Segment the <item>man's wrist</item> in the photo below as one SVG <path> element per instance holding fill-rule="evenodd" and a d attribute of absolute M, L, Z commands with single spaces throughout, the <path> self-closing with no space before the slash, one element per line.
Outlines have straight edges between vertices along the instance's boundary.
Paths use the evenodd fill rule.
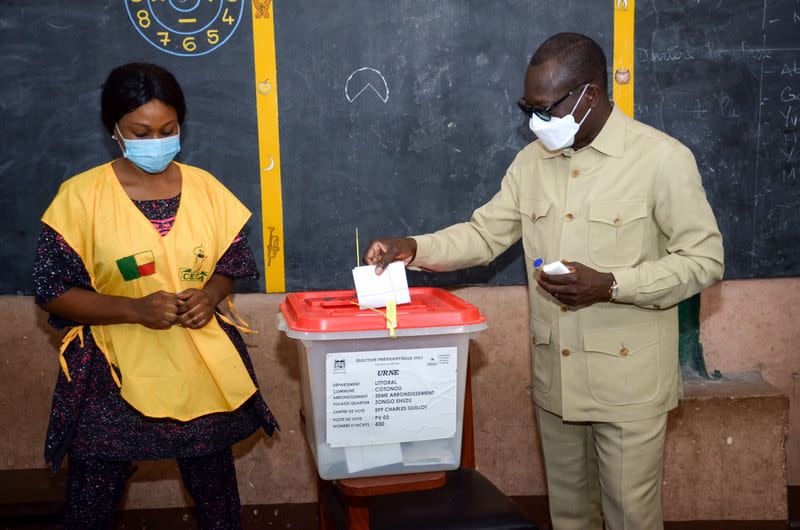
<path fill-rule="evenodd" d="M 618 285 L 616 279 L 613 274 L 614 273 L 609 273 L 610 279 L 610 283 L 608 289 L 608 301 L 613 302 L 617 300 L 618 296 Z"/>
<path fill-rule="evenodd" d="M 411 254 L 409 263 L 412 263 L 416 257 L 417 251 L 417 240 L 412 237 L 406 237 L 406 238 L 409 242 L 409 244 L 411 248 Z"/>

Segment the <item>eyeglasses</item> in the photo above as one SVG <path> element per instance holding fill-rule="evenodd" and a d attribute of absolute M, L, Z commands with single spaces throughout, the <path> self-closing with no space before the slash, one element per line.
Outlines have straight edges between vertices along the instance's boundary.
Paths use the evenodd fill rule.
<path fill-rule="evenodd" d="M 563 102 L 576 91 L 584 86 L 589 84 L 589 82 L 584 82 L 576 87 L 552 104 L 546 107 L 536 106 L 529 105 L 523 97 L 518 100 L 517 105 L 524 114 L 530 118 L 534 114 L 544 121 L 551 121 L 551 114 L 552 110 Z"/>

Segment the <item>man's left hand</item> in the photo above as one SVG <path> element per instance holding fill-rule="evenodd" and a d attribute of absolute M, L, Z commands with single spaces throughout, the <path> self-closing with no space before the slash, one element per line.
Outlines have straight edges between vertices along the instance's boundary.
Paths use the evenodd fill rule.
<path fill-rule="evenodd" d="M 552 275 L 542 272 L 536 279 L 539 285 L 559 302 L 570 307 L 593 305 L 594 303 L 610 301 L 610 290 L 614 279 L 613 274 L 600 272 L 577 262 L 562 261 L 572 271 L 567 274 Z"/>
<path fill-rule="evenodd" d="M 208 293 L 202 289 L 188 289 L 177 294 L 178 300 L 178 312 L 177 321 L 181 326 L 192 329 L 200 329 L 210 321 L 213 316 L 215 307 Z"/>

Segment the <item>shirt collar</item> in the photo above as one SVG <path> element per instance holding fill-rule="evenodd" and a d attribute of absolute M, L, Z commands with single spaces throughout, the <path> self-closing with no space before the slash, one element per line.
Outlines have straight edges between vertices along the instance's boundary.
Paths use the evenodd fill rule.
<path fill-rule="evenodd" d="M 624 135 L 626 128 L 626 124 L 627 116 L 615 105 L 613 105 L 612 112 L 598 135 L 589 146 L 602 153 L 614 157 L 622 157 L 624 153 Z"/>
<path fill-rule="evenodd" d="M 624 134 L 626 127 L 625 123 L 627 116 L 615 105 L 613 104 L 612 111 L 600 132 L 589 146 L 597 151 L 612 157 L 622 157 L 624 153 Z M 549 151 L 541 144 L 542 157 L 547 159 L 562 155 L 571 156 L 576 152 L 571 148 L 567 148 L 557 151 Z"/>

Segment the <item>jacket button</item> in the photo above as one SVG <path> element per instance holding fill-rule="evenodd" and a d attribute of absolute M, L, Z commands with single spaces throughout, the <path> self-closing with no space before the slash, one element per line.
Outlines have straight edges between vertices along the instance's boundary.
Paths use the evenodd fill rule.
<path fill-rule="evenodd" d="M 576 169 L 573 169 L 570 173 L 571 177 L 578 177 L 580 174 L 580 170 Z"/>
<path fill-rule="evenodd" d="M 622 347 L 620 350 L 619 354 L 624 357 L 628 355 L 629 354 L 629 350 L 625 347 Z"/>
<path fill-rule="evenodd" d="M 565 348 L 565 349 L 562 350 L 562 356 L 567 357 L 571 354 L 570 350 Z"/>
<path fill-rule="evenodd" d="M 560 308 L 560 310 L 562 313 L 566 313 L 568 310 L 567 306 L 563 305 L 561 305 Z"/>
<path fill-rule="evenodd" d="M 536 221 L 536 213 L 534 212 L 532 212 L 530 216 L 531 221 Z"/>
<path fill-rule="evenodd" d="M 613 224 L 616 226 L 620 226 L 622 224 L 622 220 L 618 217 L 617 217 L 613 220 Z"/>
<path fill-rule="evenodd" d="M 574 215 L 571 213 L 567 213 L 565 217 L 568 222 L 570 222 L 574 219 Z"/>

